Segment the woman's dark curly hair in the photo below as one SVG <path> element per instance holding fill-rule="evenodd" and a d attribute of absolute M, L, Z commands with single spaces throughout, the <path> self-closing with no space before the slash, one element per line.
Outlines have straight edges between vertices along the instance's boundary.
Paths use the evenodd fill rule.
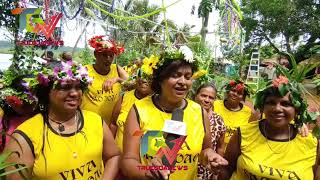
<path fill-rule="evenodd" d="M 176 60 L 168 60 L 164 61 L 164 64 L 163 64 L 156 69 L 154 69 L 153 76 L 152 80 L 151 87 L 154 92 L 158 94 L 161 92 L 161 88 L 160 84 L 166 79 L 173 75 L 179 68 L 184 67 L 189 67 L 192 69 L 192 73 L 195 73 L 193 72 L 197 71 L 197 66 L 182 59 Z"/>

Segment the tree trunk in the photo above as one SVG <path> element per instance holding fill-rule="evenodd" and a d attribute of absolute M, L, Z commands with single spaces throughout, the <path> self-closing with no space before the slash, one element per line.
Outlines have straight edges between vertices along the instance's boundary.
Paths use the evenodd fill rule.
<path fill-rule="evenodd" d="M 74 56 L 75 51 L 78 44 L 80 40 L 86 29 L 90 23 L 88 20 L 85 26 L 79 36 L 73 48 L 72 52 L 72 56 Z"/>
<path fill-rule="evenodd" d="M 290 38 L 288 34 L 286 33 L 284 33 L 285 39 L 285 44 L 287 52 L 291 53 L 290 40 Z"/>
<path fill-rule="evenodd" d="M 207 31 L 209 17 L 209 13 L 206 13 L 205 17 L 202 18 L 202 26 L 200 34 L 201 32 L 201 45 L 204 45 L 205 43 Z"/>

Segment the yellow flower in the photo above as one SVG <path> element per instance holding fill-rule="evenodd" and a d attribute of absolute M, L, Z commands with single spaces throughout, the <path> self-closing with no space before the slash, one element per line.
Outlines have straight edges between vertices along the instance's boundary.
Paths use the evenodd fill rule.
<path fill-rule="evenodd" d="M 159 61 L 159 57 L 154 55 L 151 55 L 150 59 L 149 57 L 149 62 L 148 62 L 150 67 L 155 68 L 153 69 L 157 69 L 157 64 Z"/>
<path fill-rule="evenodd" d="M 157 69 L 157 64 L 159 61 L 159 57 L 158 57 L 154 55 L 153 55 L 149 58 L 144 58 L 142 68 L 141 66 L 142 71 L 148 75 L 152 75 L 153 73 L 153 69 Z"/>
<path fill-rule="evenodd" d="M 197 79 L 201 77 L 202 77 L 202 76 L 207 74 L 207 71 L 202 69 L 194 73 L 192 77 L 193 79 Z"/>
<path fill-rule="evenodd" d="M 144 73 L 148 75 L 152 75 L 153 74 L 153 70 L 150 66 L 143 64 L 141 68 Z"/>

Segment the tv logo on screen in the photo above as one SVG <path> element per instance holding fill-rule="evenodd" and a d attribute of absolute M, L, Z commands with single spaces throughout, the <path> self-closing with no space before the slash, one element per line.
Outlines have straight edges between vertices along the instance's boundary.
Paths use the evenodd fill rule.
<path fill-rule="evenodd" d="M 57 25 L 57 24 L 62 16 L 62 13 L 57 13 L 45 21 L 41 18 L 40 14 L 42 10 L 42 8 L 17 8 L 12 10 L 12 14 L 20 15 L 19 20 L 19 29 L 23 31 L 25 28 L 27 32 L 30 32 L 38 34 L 38 35 L 42 34 L 48 39 L 51 37 Z"/>
<path fill-rule="evenodd" d="M 181 148 L 186 139 L 186 136 L 181 136 L 171 142 L 174 144 L 173 146 L 171 150 L 166 144 L 163 139 L 163 132 L 161 131 L 147 131 L 144 135 L 144 131 L 137 131 L 132 135 L 135 136 L 142 136 L 141 143 L 140 152 L 141 156 L 143 156 L 147 154 L 152 156 L 156 155 L 162 158 L 164 155 L 168 162 L 172 165 L 176 159 L 179 151 Z M 152 143 L 154 147 L 159 147 L 158 151 L 154 150 L 153 148 L 149 148 L 150 143 L 151 145 Z"/>

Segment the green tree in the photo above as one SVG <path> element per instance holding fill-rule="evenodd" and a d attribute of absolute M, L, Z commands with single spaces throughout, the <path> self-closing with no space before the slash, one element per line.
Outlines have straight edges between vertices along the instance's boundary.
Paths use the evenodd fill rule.
<path fill-rule="evenodd" d="M 294 54 L 295 58 L 298 62 L 304 59 L 308 58 L 309 51 L 316 45 L 320 44 L 318 40 L 320 37 L 320 33 L 319 29 L 320 25 L 320 2 L 317 0 L 267 0 L 269 1 L 261 0 L 243 0 L 242 7 L 244 14 L 244 19 L 242 23 L 246 31 L 246 38 L 249 46 L 258 46 L 267 41 L 274 49 L 278 53 L 285 55 L 284 51 Z M 280 38 L 285 42 L 280 45 L 274 42 Z"/>
<path fill-rule="evenodd" d="M 12 10 L 18 7 L 18 0 L 12 1 L 1 0 L 0 3 L 0 27 L 4 28 L 10 32 L 13 38 L 11 42 L 14 44 L 13 64 L 14 65 L 16 65 L 18 62 L 19 55 L 22 54 L 22 47 L 21 47 L 17 45 L 19 29 L 19 23 L 18 16 L 12 14 L 11 10 Z"/>
<path fill-rule="evenodd" d="M 198 10 L 198 16 L 202 18 L 202 27 L 200 32 L 201 36 L 201 44 L 204 45 L 205 43 L 206 35 L 208 31 L 207 29 L 209 20 L 209 15 L 213 10 L 214 8 L 217 9 L 219 8 L 219 0 L 202 0 L 200 3 Z"/>

